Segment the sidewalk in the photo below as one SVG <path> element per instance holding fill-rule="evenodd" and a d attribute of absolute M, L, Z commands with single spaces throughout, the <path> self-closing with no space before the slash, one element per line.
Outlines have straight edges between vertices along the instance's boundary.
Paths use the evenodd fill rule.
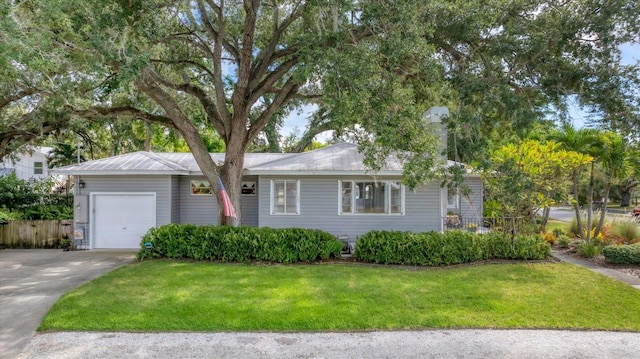
<path fill-rule="evenodd" d="M 552 256 L 562 261 L 574 264 L 588 269 L 594 272 L 599 273 L 620 281 L 640 290 L 640 278 L 617 271 L 613 269 L 602 267 L 585 260 L 573 257 L 568 255 L 562 254 L 556 252 L 552 252 Z"/>

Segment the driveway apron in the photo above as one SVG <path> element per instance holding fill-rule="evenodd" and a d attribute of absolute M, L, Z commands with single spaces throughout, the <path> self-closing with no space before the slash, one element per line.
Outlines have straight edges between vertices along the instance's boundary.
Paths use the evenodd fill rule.
<path fill-rule="evenodd" d="M 96 277 L 134 260 L 135 254 L 131 251 L 76 251 L 64 252 L 60 249 L 31 249 L 19 250 L 8 249 L 0 251 L 0 358 L 16 358 L 28 344 L 45 315 L 62 294 Z"/>

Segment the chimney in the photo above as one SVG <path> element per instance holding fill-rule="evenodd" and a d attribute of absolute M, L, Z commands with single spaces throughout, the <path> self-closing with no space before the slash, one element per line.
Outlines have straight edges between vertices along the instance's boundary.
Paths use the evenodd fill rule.
<path fill-rule="evenodd" d="M 428 121 L 430 123 L 436 124 L 437 131 L 436 135 L 440 136 L 441 139 L 440 154 L 439 158 L 445 161 L 447 160 L 447 129 L 446 124 L 442 123 L 442 117 L 449 117 L 449 111 L 447 107 L 432 107 L 424 113 L 424 116 Z"/>

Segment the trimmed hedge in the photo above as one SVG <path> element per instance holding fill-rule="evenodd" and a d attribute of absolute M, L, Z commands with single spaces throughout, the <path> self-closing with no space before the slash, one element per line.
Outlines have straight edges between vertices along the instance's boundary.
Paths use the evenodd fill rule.
<path fill-rule="evenodd" d="M 170 224 L 150 229 L 141 240 L 141 248 L 137 255 L 138 259 L 154 258 L 190 259 L 197 260 L 219 260 L 229 262 L 244 262 L 257 260 L 281 263 L 309 262 L 331 258 L 339 257 L 343 244 L 332 235 L 320 230 L 293 228 L 278 229 L 266 228 L 219 226 L 198 226 L 190 224 Z M 150 242 L 152 246 L 151 251 L 146 249 L 145 242 Z"/>
<path fill-rule="evenodd" d="M 610 245 L 605 247 L 602 252 L 605 258 L 605 262 L 616 264 L 640 264 L 640 243 L 636 243 L 629 245 Z"/>
<path fill-rule="evenodd" d="M 520 260 L 543 259 L 550 255 L 550 247 L 540 235 L 527 236 L 519 235 L 512 239 L 499 233 L 478 234 L 461 231 L 448 231 L 444 233 L 432 232 L 417 233 L 393 231 L 370 231 L 358 239 L 354 254 L 355 258 L 362 261 L 383 264 L 394 264 L 428 266 L 437 266 L 457 264 L 489 259 L 516 259 Z"/>

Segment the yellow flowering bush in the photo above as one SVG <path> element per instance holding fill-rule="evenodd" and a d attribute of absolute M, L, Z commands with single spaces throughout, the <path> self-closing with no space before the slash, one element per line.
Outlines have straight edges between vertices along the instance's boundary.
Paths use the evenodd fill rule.
<path fill-rule="evenodd" d="M 545 232 L 543 236 L 545 242 L 546 242 L 552 245 L 556 242 L 557 238 L 556 234 L 555 234 L 552 232 Z"/>

